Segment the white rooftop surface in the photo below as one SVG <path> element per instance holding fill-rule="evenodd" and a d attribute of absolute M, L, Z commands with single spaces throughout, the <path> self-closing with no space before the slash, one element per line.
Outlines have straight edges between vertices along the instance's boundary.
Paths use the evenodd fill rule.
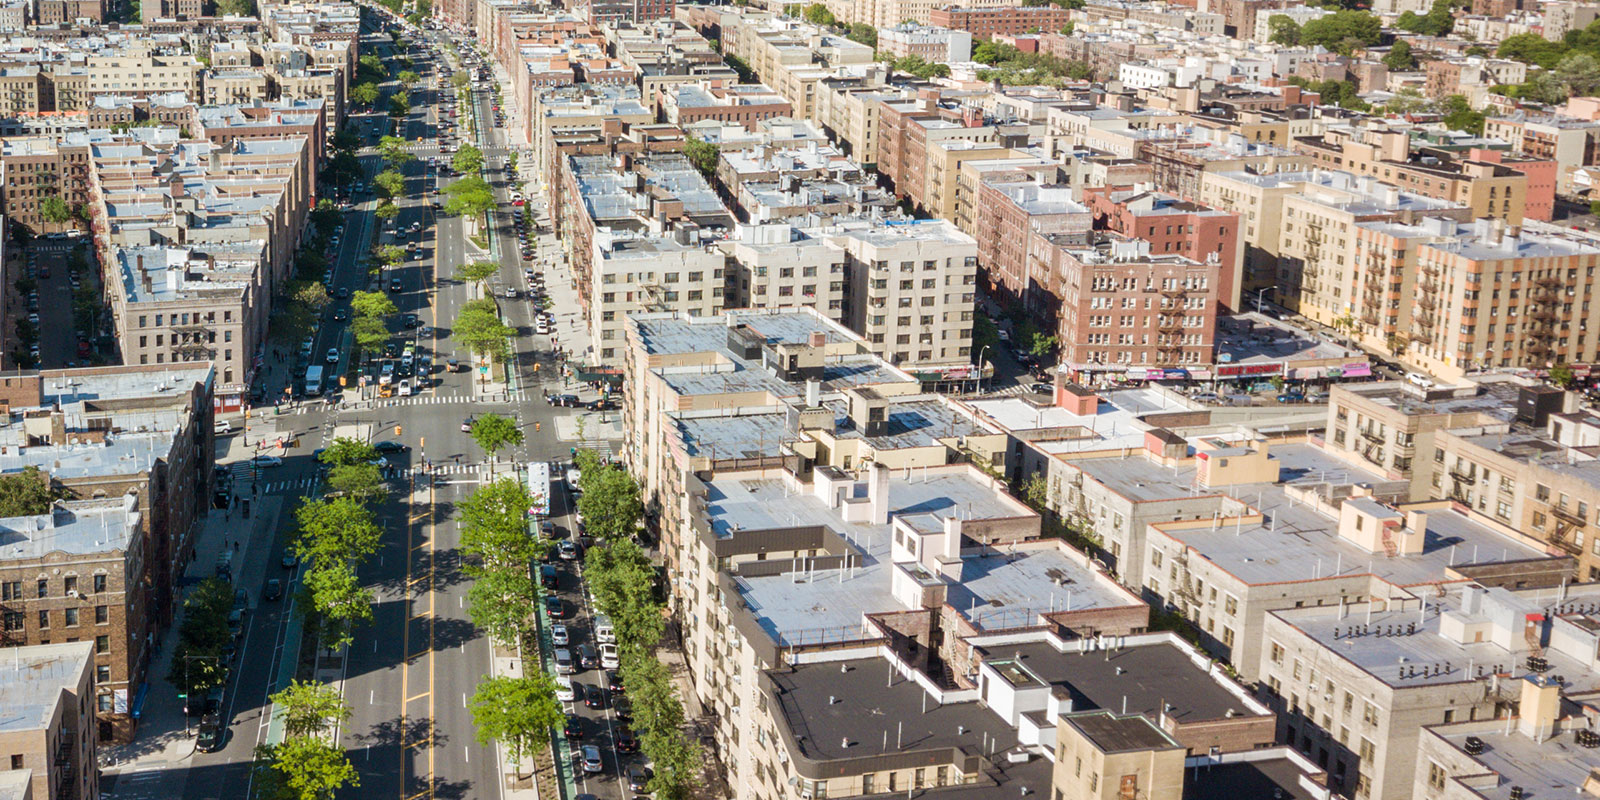
<path fill-rule="evenodd" d="M 1528 800 L 1540 800 L 1547 797 L 1582 797 L 1581 788 L 1592 770 L 1600 769 L 1600 751 L 1585 748 L 1576 744 L 1573 731 L 1564 731 L 1538 743 L 1512 729 L 1509 733 L 1503 730 L 1474 733 L 1447 734 L 1444 738 L 1463 751 L 1466 737 L 1473 734 L 1484 742 L 1483 754 L 1474 757 L 1479 763 L 1499 776 L 1498 785 L 1492 788 L 1477 788 L 1477 794 L 1487 800 L 1510 800 L 1512 786 L 1522 786 Z"/>
<path fill-rule="evenodd" d="M 57 701 L 65 688 L 77 688 L 77 678 L 92 655 L 93 644 L 89 642 L 74 642 L 6 649 L 0 662 L 0 710 L 0 733 L 42 730 L 48 726 Z"/>
<path fill-rule="evenodd" d="M 1038 441 L 1031 443 L 1039 450 L 1056 455 L 1126 448 L 1143 449 L 1145 432 L 1151 427 L 1137 418 L 1141 415 L 1165 411 L 1191 410 L 1172 399 L 1169 394 L 1150 389 L 1116 391 L 1102 398 L 1095 415 L 1078 415 L 1058 406 L 1039 406 L 1016 397 L 968 401 L 971 407 L 992 419 L 1005 430 L 1018 431 L 1076 427 L 1084 430 L 1081 438 Z"/>
<path fill-rule="evenodd" d="M 49 514 L 0 519 L 0 560 L 35 560 L 53 551 L 81 555 L 128 549 L 129 542 L 139 533 L 140 514 L 136 511 L 136 498 L 130 494 L 111 498 L 58 503 Z"/>
<path fill-rule="evenodd" d="M 708 484 L 708 515 L 718 536 L 738 535 L 730 527 L 733 522 L 742 530 L 825 524 L 863 552 L 863 564 L 852 570 L 829 569 L 770 576 L 736 578 L 757 621 L 781 644 L 851 637 L 859 628 L 864 614 L 902 609 L 891 593 L 891 526 L 847 522 L 812 495 L 786 495 L 780 479 L 721 479 Z M 1099 583 L 1094 574 L 1055 550 L 1025 546 L 1014 551 L 964 558 L 961 582 L 950 584 L 947 599 L 952 606 L 979 625 L 1015 626 L 1048 611 L 1128 605 L 1128 596 Z M 1026 507 L 965 475 L 932 475 L 925 480 L 915 473 L 910 480 L 897 477 L 890 481 L 890 517 L 912 514 L 958 515 L 965 520 L 1030 515 Z"/>
<path fill-rule="evenodd" d="M 28 794 L 33 775 L 31 769 L 0 770 L 0 800 L 21 800 L 25 797 L 32 797 Z"/>
<path fill-rule="evenodd" d="M 1525 648 L 1513 653 L 1490 641 L 1460 643 L 1440 635 L 1440 611 L 1436 592 L 1421 590 L 1431 599 L 1426 610 L 1415 609 L 1373 613 L 1370 618 L 1364 613 L 1348 612 L 1342 620 L 1336 606 L 1275 612 L 1327 647 L 1329 651 L 1396 688 L 1444 684 L 1486 678 L 1495 672 L 1521 675 L 1527 673 Z M 1562 675 L 1567 682 L 1563 694 L 1582 693 L 1600 687 L 1600 676 L 1564 653 L 1548 648 L 1543 652 L 1551 667 L 1546 675 Z M 1459 610 L 1461 590 L 1447 591 L 1445 605 L 1447 610 Z M 1553 600 L 1557 589 L 1547 590 Z M 1519 592 L 1517 596 L 1526 598 L 1530 595 Z"/>

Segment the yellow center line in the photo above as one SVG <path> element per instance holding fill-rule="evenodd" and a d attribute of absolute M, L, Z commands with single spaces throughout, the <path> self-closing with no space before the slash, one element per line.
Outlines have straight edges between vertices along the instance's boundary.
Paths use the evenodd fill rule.
<path fill-rule="evenodd" d="M 405 700 L 406 703 L 410 703 L 414 701 L 419 700 L 425 697 L 430 697 L 432 693 L 430 692 L 425 692 L 423 693 L 408 697 Z"/>

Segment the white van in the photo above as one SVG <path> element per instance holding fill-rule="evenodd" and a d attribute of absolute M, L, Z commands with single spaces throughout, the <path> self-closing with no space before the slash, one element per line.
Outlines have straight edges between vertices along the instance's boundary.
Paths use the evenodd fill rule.
<path fill-rule="evenodd" d="M 611 621 L 608 616 L 602 614 L 595 617 L 595 632 L 597 642 L 604 644 L 616 642 L 616 636 Z"/>
<path fill-rule="evenodd" d="M 565 675 L 557 675 L 555 678 L 557 688 L 556 695 L 559 701 L 564 702 L 573 702 L 576 698 L 575 693 L 570 676 Z"/>

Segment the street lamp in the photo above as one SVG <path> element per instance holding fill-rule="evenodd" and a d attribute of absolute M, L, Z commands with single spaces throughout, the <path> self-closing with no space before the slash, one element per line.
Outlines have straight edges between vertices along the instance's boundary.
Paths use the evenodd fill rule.
<path fill-rule="evenodd" d="M 184 658 L 185 675 L 184 686 L 185 691 L 181 698 L 187 701 L 189 693 L 194 691 L 189 675 L 189 665 L 192 660 L 210 660 L 215 661 L 219 658 L 216 656 L 192 655 L 185 655 Z M 189 715 L 184 708 L 185 734 L 187 735 L 189 728 Z M 189 705 L 186 701 L 185 706 Z"/>
<path fill-rule="evenodd" d="M 990 345 L 986 344 L 981 349 L 977 361 L 977 375 L 975 379 L 974 393 L 981 391 L 981 382 L 983 375 L 984 356 Z"/>
<path fill-rule="evenodd" d="M 1260 315 L 1265 293 L 1272 290 L 1279 288 L 1278 284 L 1273 286 L 1264 287 L 1258 290 L 1256 302 L 1256 312 Z"/>

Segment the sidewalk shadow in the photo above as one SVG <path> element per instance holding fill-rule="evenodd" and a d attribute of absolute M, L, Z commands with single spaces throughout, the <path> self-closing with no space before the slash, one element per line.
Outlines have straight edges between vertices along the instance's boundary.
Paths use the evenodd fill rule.
<path fill-rule="evenodd" d="M 135 741 L 102 749 L 98 756 L 104 764 L 117 765 L 125 765 L 162 752 L 175 745 L 182 754 L 191 746 L 187 743 L 195 736 L 192 731 L 188 733 L 181 727 L 158 731 L 149 728 L 155 723 L 151 720 L 137 732 Z"/>

